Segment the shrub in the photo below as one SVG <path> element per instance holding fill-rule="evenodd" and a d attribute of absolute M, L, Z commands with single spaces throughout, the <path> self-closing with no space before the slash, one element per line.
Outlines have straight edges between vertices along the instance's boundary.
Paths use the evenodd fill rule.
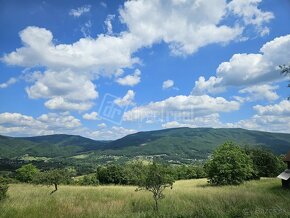
<path fill-rule="evenodd" d="M 0 201 L 4 199 L 7 195 L 8 187 L 8 185 L 5 179 L 1 177 L 0 178 Z"/>
<path fill-rule="evenodd" d="M 24 165 L 20 167 L 20 168 L 16 170 L 17 175 L 17 179 L 22 182 L 30 182 L 34 179 L 32 178 L 40 171 L 32 164 L 26 164 L 28 165 Z"/>

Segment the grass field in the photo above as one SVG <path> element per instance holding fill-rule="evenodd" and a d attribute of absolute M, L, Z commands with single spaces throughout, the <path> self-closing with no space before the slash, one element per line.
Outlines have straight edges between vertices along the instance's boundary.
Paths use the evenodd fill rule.
<path fill-rule="evenodd" d="M 51 187 L 41 186 L 36 186 L 25 184 L 11 184 L 8 193 L 9 197 L 0 203 L 0 217 L 5 217 L 9 218 L 18 217 L 35 217 L 40 218 L 51 217 L 55 218 L 60 217 L 145 217 L 232 217 L 290 217 L 290 191 L 282 190 L 279 179 L 263 179 L 259 181 L 251 181 L 239 186 L 213 187 L 208 185 L 205 179 L 194 180 L 178 181 L 174 184 L 173 190 L 165 190 L 166 197 L 160 202 L 160 210 L 158 214 L 153 211 L 153 201 L 150 193 L 144 192 L 135 192 L 135 187 L 125 186 L 100 186 L 96 187 L 66 186 L 60 186 L 59 190 L 50 196 Z"/>

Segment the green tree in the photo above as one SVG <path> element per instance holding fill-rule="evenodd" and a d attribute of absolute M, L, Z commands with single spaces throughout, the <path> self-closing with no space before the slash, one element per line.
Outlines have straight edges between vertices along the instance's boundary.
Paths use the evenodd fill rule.
<path fill-rule="evenodd" d="M 28 165 L 24 165 L 20 167 L 20 168 L 16 170 L 17 175 L 17 179 L 22 182 L 30 182 L 34 179 L 32 178 L 40 171 L 32 164 L 26 164 Z"/>
<path fill-rule="evenodd" d="M 206 167 L 208 178 L 209 183 L 216 185 L 237 185 L 250 178 L 251 178 L 254 171 L 253 169 L 253 165 L 252 161 L 248 155 L 247 155 L 243 149 L 236 145 L 231 142 L 227 142 L 217 148 L 214 152 L 210 160 L 206 163 Z"/>
<path fill-rule="evenodd" d="M 99 185 L 99 180 L 97 179 L 97 175 L 93 174 L 95 175 L 86 175 L 81 179 L 80 184 L 83 185 L 87 186 L 90 185 L 95 185 L 93 186 L 98 185 Z"/>
<path fill-rule="evenodd" d="M 60 184 L 69 184 L 72 180 L 70 174 L 67 170 L 63 169 L 55 169 L 47 171 L 41 172 L 40 172 L 35 176 L 33 182 L 36 184 L 40 184 L 50 186 L 54 186 L 55 189 L 51 192 L 51 194 L 57 191 Z"/>
<path fill-rule="evenodd" d="M 249 155 L 253 162 L 254 169 L 257 173 L 258 177 L 275 177 L 282 171 L 286 168 L 286 164 L 283 162 L 281 158 L 275 155 L 270 151 L 264 149 L 258 148 L 247 148 L 245 152 Z"/>
<path fill-rule="evenodd" d="M 168 171 L 168 169 L 164 166 L 153 162 L 153 164 L 149 165 L 147 171 L 145 174 L 144 178 L 141 178 L 138 185 L 139 186 L 136 190 L 136 191 L 145 190 L 151 192 L 152 192 L 154 201 L 155 201 L 154 209 L 157 211 L 159 210 L 159 206 L 158 201 L 164 198 L 165 196 L 163 193 L 164 190 L 169 187 L 172 188 L 174 181 L 173 177 L 171 175 Z"/>
<path fill-rule="evenodd" d="M 4 199 L 7 195 L 8 188 L 8 184 L 6 180 L 2 177 L 0 177 L 0 201 Z"/>

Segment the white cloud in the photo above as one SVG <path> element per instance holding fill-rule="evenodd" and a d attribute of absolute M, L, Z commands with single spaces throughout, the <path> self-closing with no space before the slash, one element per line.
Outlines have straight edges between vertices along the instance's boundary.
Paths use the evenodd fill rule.
<path fill-rule="evenodd" d="M 145 45 L 150 45 L 156 42 L 163 41 L 169 44 L 173 54 L 190 54 L 196 52 L 199 48 L 212 43 L 226 43 L 235 39 L 242 33 L 243 28 L 236 26 L 232 27 L 220 24 L 226 15 L 226 1 L 222 0 L 204 1 L 176 1 L 154 0 L 141 0 L 139 1 L 126 1 L 123 8 L 121 8 L 120 13 L 122 20 L 128 27 L 130 32 L 135 35 L 143 41 Z"/>
<path fill-rule="evenodd" d="M 31 86 L 26 88 L 26 93 L 27 91 L 29 97 L 33 99 L 44 98 L 49 99 L 45 104 L 46 107 L 50 109 L 65 110 L 77 110 L 81 111 L 90 109 L 94 103 L 90 102 L 98 97 L 98 93 L 95 89 L 95 86 L 86 75 L 79 75 L 69 70 L 56 72 L 57 71 L 47 71 L 43 74 L 37 74 L 35 83 Z"/>
<path fill-rule="evenodd" d="M 89 113 L 85 113 L 82 117 L 84 118 L 82 119 L 91 120 L 98 120 L 99 118 L 98 117 L 98 113 L 93 111 L 94 112 Z"/>
<path fill-rule="evenodd" d="M 127 135 L 130 134 L 136 133 L 136 130 L 131 129 L 127 129 L 122 127 L 113 126 L 113 127 L 109 129 L 110 128 L 104 128 L 90 132 L 85 136 L 98 140 L 113 140 L 118 139 Z"/>
<path fill-rule="evenodd" d="M 207 95 L 195 96 L 190 95 L 188 96 L 178 95 L 180 96 L 171 97 L 166 99 L 162 101 L 154 102 L 149 103 L 148 105 L 136 107 L 131 110 L 124 113 L 123 119 L 128 121 L 135 120 L 140 120 L 147 119 L 151 120 L 154 119 L 167 120 L 171 119 L 175 120 L 182 119 L 192 119 L 198 116 L 203 116 L 208 115 L 219 112 L 228 112 L 238 110 L 240 105 L 238 101 L 228 101 L 222 97 L 218 97 L 214 98 Z"/>
<path fill-rule="evenodd" d="M 253 101 L 262 100 L 273 101 L 278 99 L 279 97 L 275 90 L 278 89 L 278 86 L 273 86 L 266 84 L 262 85 L 257 85 L 248 87 L 240 90 L 239 93 L 243 94 L 247 94 L 250 96 L 244 97 L 245 102 L 246 101 Z"/>
<path fill-rule="evenodd" d="M 44 104 L 48 109 L 52 110 L 69 111 L 73 110 L 80 111 L 85 111 L 90 109 L 93 105 L 93 103 L 89 102 L 75 102 L 69 101 L 65 99 L 62 97 L 53 97 L 53 98 L 45 102 L 45 104 Z"/>
<path fill-rule="evenodd" d="M 81 16 L 85 13 L 89 13 L 91 9 L 91 5 L 85 5 L 83 6 L 75 9 L 71 9 L 69 12 L 69 15 L 76 17 L 80 17 Z"/>
<path fill-rule="evenodd" d="M 17 81 L 17 79 L 13 77 L 12 76 L 9 80 L 4 83 L 1 83 L 0 85 L 0 89 L 3 89 L 9 87 L 11 85 L 16 83 Z"/>
<path fill-rule="evenodd" d="M 98 127 L 102 128 L 106 128 L 108 126 L 104 123 L 100 123 L 99 125 L 98 123 Z"/>
<path fill-rule="evenodd" d="M 122 98 L 118 98 L 114 100 L 114 103 L 121 107 L 125 106 L 134 105 L 134 104 L 133 100 L 134 102 L 135 92 L 132 90 L 128 90 L 128 91 L 124 97 Z"/>
<path fill-rule="evenodd" d="M 248 119 L 242 120 L 234 124 L 234 127 L 238 127 L 256 130 L 264 131 L 277 132 L 281 132 L 290 133 L 290 102 L 285 100 L 282 101 L 276 104 L 263 106 L 262 105 L 258 105 L 254 106 L 254 110 L 256 111 L 256 114 L 252 116 L 252 117 Z"/>
<path fill-rule="evenodd" d="M 219 86 L 222 80 L 222 78 L 219 78 L 212 76 L 207 80 L 205 80 L 205 77 L 201 76 L 200 76 L 198 80 L 199 81 L 195 81 L 195 85 L 192 91 L 192 94 L 195 95 L 202 95 L 207 93 L 214 94 L 215 94 L 226 91 L 224 90 L 226 89 L 222 86 Z"/>
<path fill-rule="evenodd" d="M 128 75 L 122 78 L 119 78 L 115 81 L 119 84 L 125 86 L 134 86 L 138 84 L 141 80 L 140 75 L 141 77 L 141 71 L 138 69 L 136 69 L 134 73 L 135 74 L 129 75 Z"/>
<path fill-rule="evenodd" d="M 37 119 L 30 116 L 24 115 L 17 113 L 0 113 L 0 133 L 14 136 L 26 136 L 43 135 L 61 133 L 68 133 L 73 134 L 75 129 L 76 131 L 81 125 L 80 121 L 67 113 L 62 113 L 58 114 L 52 113 L 40 115 Z"/>
<path fill-rule="evenodd" d="M 105 22 L 105 23 L 107 30 L 107 34 L 111 35 L 112 34 L 113 34 L 112 20 L 115 18 L 115 15 L 109 14 L 106 19 Z"/>
<path fill-rule="evenodd" d="M 284 36 L 278 37 L 271 41 L 264 44 L 260 50 L 260 53 L 254 54 L 234 54 L 228 62 L 224 62 L 219 65 L 217 69 L 215 77 L 210 77 L 210 79 L 206 81 L 204 78 L 199 78 L 193 90 L 196 92 L 206 92 L 213 93 L 217 91 L 225 90 L 226 87 L 230 86 L 241 87 L 257 85 L 262 85 L 270 83 L 284 79 L 277 70 L 277 66 L 283 64 L 288 63 L 290 59 L 290 50 L 285 48 L 290 48 L 290 35 L 286 35 Z"/>
<path fill-rule="evenodd" d="M 164 89 L 168 89 L 173 87 L 174 85 L 174 81 L 172 80 L 167 80 L 163 82 L 162 87 Z"/>
<path fill-rule="evenodd" d="M 19 136 L 36 136 L 40 135 L 61 134 L 69 134 L 80 135 L 91 138 L 97 140 L 110 140 L 120 138 L 129 134 L 135 133 L 137 131 L 132 129 L 128 129 L 121 127 L 114 126 L 111 128 L 107 128 L 106 124 L 102 123 L 98 125 L 99 129 L 94 131 L 86 128 L 82 126 L 80 120 L 71 115 L 67 112 L 61 113 L 53 113 L 43 114 L 36 118 L 18 113 L 9 113 L 0 113 L 0 135 Z"/>
<path fill-rule="evenodd" d="M 220 117 L 218 113 L 214 113 L 212 114 L 211 114 L 203 116 L 194 117 L 190 119 L 185 120 L 181 123 L 177 121 L 173 121 L 167 122 L 163 124 L 162 125 L 163 128 L 170 128 L 189 127 L 193 128 L 200 127 L 222 127 L 227 125 L 222 124 L 220 120 L 219 119 Z"/>
<path fill-rule="evenodd" d="M 265 12 L 261 10 L 258 8 L 258 4 L 262 2 L 262 0 L 234 0 L 228 3 L 228 9 L 238 16 L 242 17 L 245 24 L 248 25 L 250 24 L 255 26 L 260 35 L 263 36 L 269 33 L 269 28 L 265 26 L 264 25 L 264 24 L 269 22 L 274 18 L 274 14 L 270 12 Z"/>
<path fill-rule="evenodd" d="M 110 75 L 117 69 L 129 67 L 138 62 L 138 59 L 131 57 L 132 53 L 138 49 L 139 45 L 136 38 L 130 34 L 126 33 L 122 33 L 118 36 L 110 36 L 101 34 L 95 39 L 89 37 L 87 38 L 82 38 L 78 41 L 72 44 L 61 44 L 55 45 L 53 41 L 53 35 L 48 29 L 31 26 L 20 32 L 20 37 L 24 45 L 23 47 L 19 48 L 15 51 L 5 55 L 2 59 L 6 64 L 15 65 L 26 67 L 44 66 L 51 70 L 65 70 L 69 69 L 75 72 L 86 73 L 91 73 L 96 77 L 102 75 Z"/>

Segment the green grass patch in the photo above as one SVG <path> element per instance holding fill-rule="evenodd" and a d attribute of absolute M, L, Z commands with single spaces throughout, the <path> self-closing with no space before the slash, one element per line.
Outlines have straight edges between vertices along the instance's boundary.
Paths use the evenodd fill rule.
<path fill-rule="evenodd" d="M 130 186 L 103 186 L 93 187 L 71 186 L 60 186 L 58 191 L 51 195 L 52 187 L 40 186 L 36 186 L 25 184 L 11 184 L 8 193 L 8 198 L 0 203 L 0 217 L 5 217 L 10 218 L 17 217 L 21 218 L 26 217 L 32 218 L 41 217 L 51 217 L 55 218 L 60 217 L 146 217 L 234 217 L 290 217 L 290 191 L 281 189 L 280 179 L 265 179 L 247 182 L 239 186 L 229 186 L 215 187 L 208 185 L 205 179 L 199 179 L 197 180 L 185 180 L 176 182 L 172 190 L 169 189 L 165 191 L 166 198 L 160 202 L 160 210 L 158 214 L 153 211 L 153 202 L 151 193 L 145 192 L 135 192 L 136 187 Z"/>

